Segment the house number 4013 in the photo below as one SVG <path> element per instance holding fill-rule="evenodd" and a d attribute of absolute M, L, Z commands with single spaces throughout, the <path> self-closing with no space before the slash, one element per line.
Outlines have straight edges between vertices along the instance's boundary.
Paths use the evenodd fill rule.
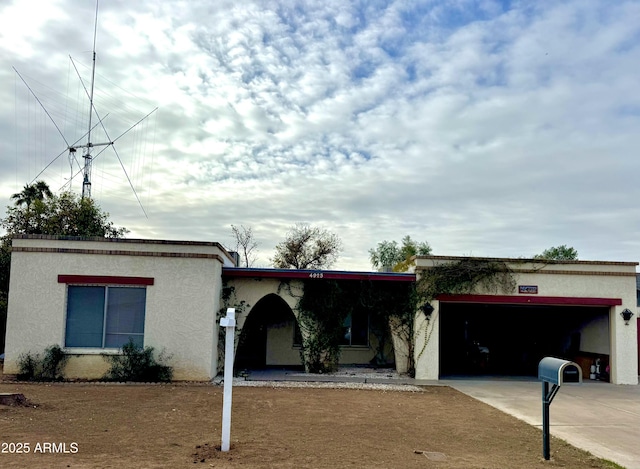
<path fill-rule="evenodd" d="M 321 272 L 314 272 L 309 274 L 309 278 L 315 278 L 313 279 L 323 278 L 323 273 Z"/>

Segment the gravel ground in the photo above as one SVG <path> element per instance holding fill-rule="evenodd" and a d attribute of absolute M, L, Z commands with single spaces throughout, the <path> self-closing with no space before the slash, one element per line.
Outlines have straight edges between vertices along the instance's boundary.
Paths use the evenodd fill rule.
<path fill-rule="evenodd" d="M 287 378 L 284 380 L 251 380 L 251 375 L 247 378 L 234 378 L 234 386 L 253 387 L 296 388 L 322 388 L 345 389 L 365 389 L 412 392 L 422 392 L 421 388 L 415 385 L 394 383 L 393 381 L 405 378 L 392 369 L 382 369 L 362 367 L 342 367 L 335 372 L 319 376 L 334 378 L 338 380 L 341 378 L 366 380 L 371 379 L 381 380 L 388 379 L 389 383 L 342 382 L 338 381 L 318 381 L 308 380 L 315 376 L 302 372 L 286 371 L 281 374 Z M 217 384 L 222 384 L 222 380 L 218 379 Z"/>
<path fill-rule="evenodd" d="M 342 389 L 358 389 L 381 390 L 395 391 L 416 392 L 422 392 L 421 388 L 417 386 L 411 385 L 383 384 L 373 383 L 354 383 L 332 382 L 287 381 L 249 381 L 242 378 L 234 378 L 234 387 L 259 387 L 282 388 L 319 388 Z"/>

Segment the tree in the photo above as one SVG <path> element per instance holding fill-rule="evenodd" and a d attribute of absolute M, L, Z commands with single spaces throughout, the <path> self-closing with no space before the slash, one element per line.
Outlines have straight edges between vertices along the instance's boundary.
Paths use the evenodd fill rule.
<path fill-rule="evenodd" d="M 288 232 L 286 238 L 275 247 L 276 252 L 272 261 L 275 268 L 310 269 L 320 269 L 327 268 L 334 264 L 337 259 L 342 248 L 342 242 L 338 236 L 323 228 L 311 226 L 305 223 L 297 223 Z"/>
<path fill-rule="evenodd" d="M 37 198 L 25 207 L 20 206 L 8 207 L 6 217 L 0 220 L 0 225 L 7 233 L 8 237 L 25 234 L 40 234 L 70 236 L 120 238 L 129 231 L 124 228 L 117 228 L 109 219 L 109 214 L 101 210 L 92 199 L 79 197 L 70 192 L 65 192 L 58 196 L 54 195 L 43 200 Z"/>
<path fill-rule="evenodd" d="M 578 254 L 577 250 L 572 247 L 569 247 L 565 245 L 561 245 L 556 247 L 552 247 L 545 250 L 540 254 L 535 255 L 533 259 L 544 260 L 552 260 L 563 261 L 578 260 Z"/>
<path fill-rule="evenodd" d="M 390 268 L 395 272 L 406 272 L 412 264 L 412 258 L 416 255 L 429 255 L 433 251 L 427 242 L 416 242 L 408 235 L 401 239 L 403 240 L 400 247 L 396 241 L 384 241 L 378 244 L 377 248 L 369 250 L 370 258 L 373 267 L 380 270 L 386 270 Z"/>
<path fill-rule="evenodd" d="M 231 225 L 232 233 L 235 239 L 235 249 L 239 254 L 244 267 L 251 267 L 254 263 L 256 259 L 255 251 L 258 246 L 258 242 L 256 241 L 251 227 L 248 227 Z"/>
<path fill-rule="evenodd" d="M 18 206 L 25 205 L 29 206 L 36 200 L 41 200 L 52 197 L 53 195 L 48 185 L 44 181 L 40 180 L 33 184 L 26 184 L 21 192 L 12 195 L 11 199 L 15 200 L 15 205 Z"/>

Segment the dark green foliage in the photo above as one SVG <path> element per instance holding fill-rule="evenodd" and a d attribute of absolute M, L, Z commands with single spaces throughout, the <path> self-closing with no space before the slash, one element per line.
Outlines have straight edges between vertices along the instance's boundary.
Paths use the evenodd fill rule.
<path fill-rule="evenodd" d="M 369 250 L 370 258 L 373 267 L 380 270 L 385 271 L 390 269 L 396 272 L 406 272 L 413 264 L 413 256 L 420 255 L 427 255 L 431 254 L 431 248 L 428 242 L 417 242 L 407 235 L 402 240 L 401 246 L 395 241 L 390 242 L 386 240 L 378 244 L 376 248 Z"/>
<path fill-rule="evenodd" d="M 13 194 L 11 197 L 15 202 L 16 206 L 26 205 L 29 206 L 36 200 L 44 200 L 45 198 L 52 197 L 53 195 L 48 185 L 44 181 L 40 180 L 33 184 L 26 184 L 21 192 Z"/>
<path fill-rule="evenodd" d="M 534 259 L 539 260 L 550 260 L 565 261 L 578 260 L 578 254 L 577 250 L 572 247 L 569 247 L 565 245 L 559 245 L 561 246 L 552 247 L 545 250 L 540 254 L 534 256 Z"/>
<path fill-rule="evenodd" d="M 37 354 L 33 356 L 31 352 L 29 352 L 20 355 L 18 359 L 19 365 L 19 372 L 17 376 L 18 380 L 27 381 L 36 380 L 36 376 L 38 373 L 38 365 L 41 360 L 40 359 Z"/>
<path fill-rule="evenodd" d="M 46 349 L 43 356 L 29 352 L 25 354 L 21 354 L 19 358 L 19 372 L 17 376 L 19 380 L 32 381 L 59 381 L 63 379 L 63 369 L 68 359 L 68 357 L 58 345 L 53 345 Z"/>
<path fill-rule="evenodd" d="M 340 355 L 340 343 L 344 333 L 343 324 L 350 311 L 354 299 L 349 297 L 349 292 L 346 283 L 341 284 L 335 281 L 316 279 L 305 282 L 303 295 L 298 304 L 299 316 L 298 320 L 303 337 L 303 342 L 301 352 L 303 362 L 307 371 L 313 373 L 323 373 L 333 371 L 337 368 Z"/>
<path fill-rule="evenodd" d="M 0 220 L 0 226 L 11 236 L 26 234 L 40 234 L 68 236 L 120 238 L 129 230 L 115 227 L 112 222 L 108 220 L 109 214 L 101 210 L 92 199 L 88 198 L 83 199 L 70 192 L 64 192 L 58 196 L 54 195 L 46 199 L 35 199 L 29 205 L 8 207 L 6 217 Z"/>
<path fill-rule="evenodd" d="M 127 381 L 146 382 L 170 382 L 173 376 L 173 368 L 165 364 L 169 359 L 163 352 L 159 354 L 157 360 L 154 356 L 154 348 L 149 346 L 145 347 L 138 346 L 130 338 L 129 342 L 122 347 L 122 354 L 118 355 L 107 355 L 103 357 L 109 362 L 111 367 L 103 379 L 110 381 L 118 381 L 123 382 Z"/>

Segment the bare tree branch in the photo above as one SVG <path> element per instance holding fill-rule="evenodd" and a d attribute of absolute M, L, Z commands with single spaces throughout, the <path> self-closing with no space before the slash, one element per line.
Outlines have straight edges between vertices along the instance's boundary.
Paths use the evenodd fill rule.
<path fill-rule="evenodd" d="M 235 240 L 235 249 L 239 254 L 241 258 L 241 261 L 244 267 L 251 267 L 255 262 L 257 257 L 255 251 L 257 251 L 258 243 L 255 239 L 252 228 L 250 227 L 231 225 L 232 233 Z"/>

